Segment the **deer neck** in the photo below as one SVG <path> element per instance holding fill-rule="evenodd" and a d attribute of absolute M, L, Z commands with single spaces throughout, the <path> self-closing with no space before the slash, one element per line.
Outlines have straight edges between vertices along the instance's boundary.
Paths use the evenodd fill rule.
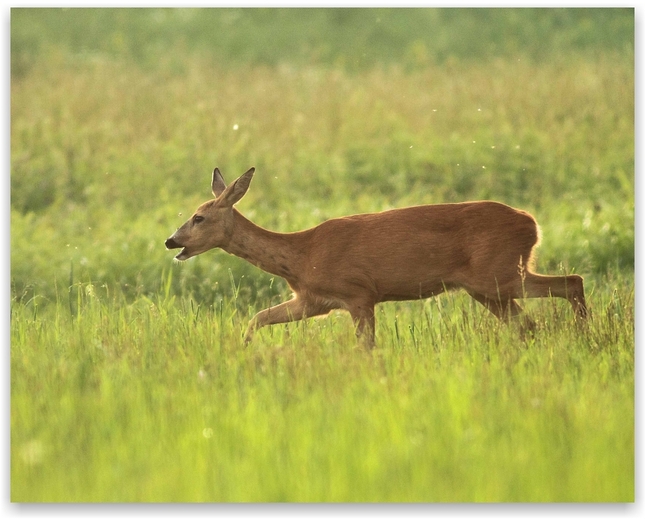
<path fill-rule="evenodd" d="M 229 241 L 222 247 L 225 251 L 248 261 L 266 272 L 288 279 L 295 279 L 298 267 L 303 262 L 302 233 L 278 233 L 263 228 L 255 224 L 234 209 L 234 220 L 233 231 Z"/>

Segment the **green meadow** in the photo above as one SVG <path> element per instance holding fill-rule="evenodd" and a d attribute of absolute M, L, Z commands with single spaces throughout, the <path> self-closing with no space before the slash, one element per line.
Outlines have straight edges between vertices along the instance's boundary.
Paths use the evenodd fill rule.
<path fill-rule="evenodd" d="M 624 9 L 22 9 L 11 9 L 11 305 L 11 501 L 21 502 L 632 502 L 634 497 L 634 10 Z M 378 305 L 375 349 L 368 352 L 356 343 L 351 319 L 347 313 L 262 329 L 246 347 L 242 335 L 253 313 L 291 297 L 286 283 L 221 250 L 210 251 L 180 265 L 163 243 L 210 195 L 210 173 L 217 166 L 229 182 L 254 165 L 256 176 L 237 209 L 262 227 L 285 232 L 308 228 L 332 217 L 417 204 L 494 199 L 532 212 L 543 230 L 536 266 L 539 273 L 583 275 L 591 319 L 577 323 L 566 300 L 522 300 L 537 329 L 528 335 L 515 322 L 505 326 L 461 292 L 426 300 Z"/>

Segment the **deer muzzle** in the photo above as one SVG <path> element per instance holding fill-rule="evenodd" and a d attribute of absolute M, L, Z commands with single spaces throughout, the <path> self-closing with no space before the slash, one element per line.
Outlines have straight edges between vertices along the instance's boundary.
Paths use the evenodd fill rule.
<path fill-rule="evenodd" d="M 165 245 L 167 249 L 173 249 L 182 248 L 179 254 L 175 255 L 175 259 L 179 261 L 183 261 L 187 259 L 193 255 L 189 254 L 185 247 L 174 239 L 174 237 L 170 237 L 165 241 Z"/>
<path fill-rule="evenodd" d="M 167 249 L 173 249 L 180 248 L 183 246 L 178 243 L 171 237 L 165 241 L 165 245 Z"/>

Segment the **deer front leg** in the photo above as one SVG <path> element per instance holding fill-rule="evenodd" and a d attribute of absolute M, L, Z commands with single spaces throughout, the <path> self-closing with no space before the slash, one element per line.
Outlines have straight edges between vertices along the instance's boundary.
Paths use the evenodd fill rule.
<path fill-rule="evenodd" d="M 312 317 L 327 313 L 332 309 L 328 306 L 320 305 L 313 303 L 307 302 L 297 296 L 288 301 L 261 311 L 254 316 L 250 322 L 246 332 L 244 341 L 247 344 L 251 341 L 256 330 L 264 326 L 301 320 L 307 317 Z"/>

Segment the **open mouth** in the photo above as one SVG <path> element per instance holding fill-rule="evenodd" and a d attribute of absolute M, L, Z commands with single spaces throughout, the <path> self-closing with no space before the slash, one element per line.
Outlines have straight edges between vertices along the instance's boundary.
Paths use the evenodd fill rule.
<path fill-rule="evenodd" d="M 172 238 L 172 237 L 166 240 L 165 245 L 167 249 L 172 249 L 183 248 L 175 257 L 176 260 L 182 261 L 187 259 L 190 257 L 190 253 L 188 253 L 186 247 L 184 247 L 178 243 Z"/>
<path fill-rule="evenodd" d="M 189 258 L 190 256 L 185 247 L 180 251 L 180 253 L 175 256 L 175 259 L 181 261 L 183 261 Z"/>

